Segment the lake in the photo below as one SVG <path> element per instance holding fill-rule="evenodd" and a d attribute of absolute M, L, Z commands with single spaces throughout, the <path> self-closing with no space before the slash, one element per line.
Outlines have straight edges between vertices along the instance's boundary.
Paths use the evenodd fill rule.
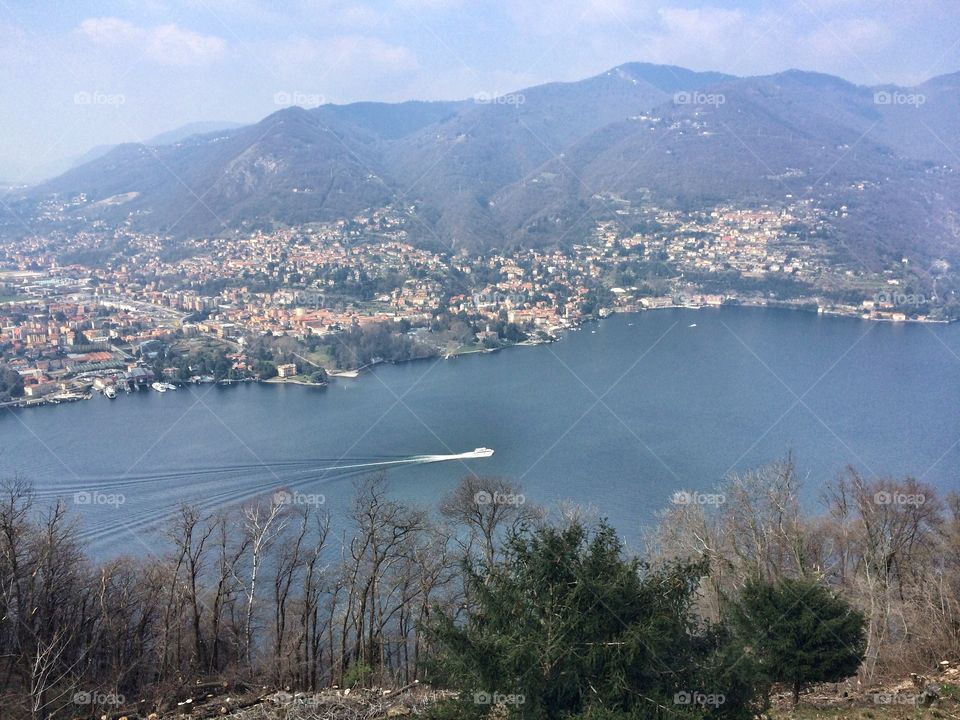
<path fill-rule="evenodd" d="M 32 481 L 41 500 L 64 494 L 78 512 L 95 554 L 144 553 L 156 547 L 150 532 L 182 501 L 209 508 L 246 501 L 280 487 L 320 496 L 335 516 L 348 507 L 355 476 L 387 468 L 393 494 L 409 501 L 433 505 L 467 473 L 503 476 L 521 483 L 526 500 L 554 507 L 565 501 L 593 506 L 629 540 L 636 540 L 677 489 L 710 491 L 729 472 L 769 462 L 792 450 L 805 479 L 804 502 L 815 503 L 822 484 L 851 465 L 868 475 L 913 476 L 941 489 L 960 488 L 960 326 L 879 323 L 778 310 L 728 308 L 704 310 L 667 310 L 618 315 L 571 332 L 556 344 L 380 367 L 355 379 L 336 379 L 325 389 L 273 384 L 201 385 L 161 394 L 152 391 L 38 409 L 0 411 L 0 476 L 18 472 Z M 460 453 L 481 446 L 495 449 L 494 457 L 427 464 L 396 461 L 422 454 Z"/>

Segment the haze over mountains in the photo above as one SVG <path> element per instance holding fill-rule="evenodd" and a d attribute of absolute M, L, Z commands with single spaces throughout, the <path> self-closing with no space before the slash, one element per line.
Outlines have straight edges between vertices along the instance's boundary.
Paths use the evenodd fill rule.
<path fill-rule="evenodd" d="M 159 146 L 125 144 L 13 199 L 17 207 L 54 194 L 67 198 L 86 193 L 88 216 L 180 237 L 347 217 L 390 203 L 415 217 L 409 228 L 415 241 L 435 246 L 475 248 L 564 244 L 582 240 L 597 217 L 612 216 L 621 202 L 706 209 L 718 203 L 779 204 L 810 200 L 835 213 L 838 243 L 867 261 L 896 259 L 905 254 L 925 261 L 958 256 L 960 217 L 960 74 L 940 76 L 914 88 L 857 86 L 835 77 L 793 70 L 769 76 L 743 78 L 633 62 L 580 82 L 546 84 L 499 97 L 452 102 L 363 103 L 282 109 L 254 125 L 204 133 Z"/>
<path fill-rule="evenodd" d="M 146 140 L 142 144 L 150 146 L 171 145 L 196 135 L 243 127 L 242 123 L 232 122 L 202 121 L 188 124 L 160 134 Z M 92 148 L 79 157 L 71 161 L 69 170 L 103 157 L 117 146 L 113 145 L 100 145 Z"/>

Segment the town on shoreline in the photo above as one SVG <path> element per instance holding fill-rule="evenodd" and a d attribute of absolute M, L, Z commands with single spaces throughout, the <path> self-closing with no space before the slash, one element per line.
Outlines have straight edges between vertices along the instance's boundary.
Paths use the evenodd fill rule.
<path fill-rule="evenodd" d="M 439 251 L 416 246 L 408 238 L 405 212 L 388 206 L 348 220 L 178 242 L 125 230 L 93 230 L 25 237 L 0 247 L 0 406 L 26 406 L 84 399 L 96 390 L 110 397 L 143 388 L 162 392 L 190 383 L 262 381 L 324 386 L 330 376 L 353 377 L 377 363 L 495 351 L 505 346 L 548 343 L 582 322 L 620 312 L 735 305 L 784 308 L 889 322 L 949 322 L 960 315 L 954 276 L 945 264 L 918 273 L 906 259 L 873 272 L 841 259 L 817 233 L 823 213 L 808 203 L 789 207 L 726 207 L 686 212 L 649 207 L 596 223 L 588 237 L 568 248 L 533 248 L 502 252 Z"/>

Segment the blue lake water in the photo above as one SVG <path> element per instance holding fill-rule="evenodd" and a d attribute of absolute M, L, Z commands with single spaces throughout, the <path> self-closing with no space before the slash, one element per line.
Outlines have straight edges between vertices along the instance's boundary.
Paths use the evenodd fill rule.
<path fill-rule="evenodd" d="M 355 475 L 387 466 L 393 494 L 412 502 L 433 505 L 466 473 L 499 475 L 521 483 L 526 500 L 554 507 L 565 500 L 597 508 L 627 539 L 636 539 L 677 489 L 710 490 L 729 472 L 769 462 L 792 450 L 805 479 L 805 502 L 815 504 L 820 486 L 851 464 L 867 475 L 913 476 L 944 490 L 960 486 L 960 326 L 875 323 L 785 311 L 727 308 L 719 310 L 668 310 L 616 316 L 567 334 L 560 343 L 486 354 L 381 367 L 356 379 L 335 380 L 327 389 L 251 384 L 229 387 L 202 385 L 163 394 L 148 392 L 53 407 L 0 412 L 0 476 L 18 472 L 33 482 L 41 500 L 64 494 L 74 506 L 96 553 L 145 552 L 157 546 L 150 531 L 182 501 L 212 508 L 249 499 L 281 487 L 324 496 L 326 508 L 336 515 L 347 509 Z M 462 452 L 480 446 L 494 448 L 493 458 L 430 464 L 386 465 L 324 472 L 325 467 L 382 462 L 423 454 Z"/>

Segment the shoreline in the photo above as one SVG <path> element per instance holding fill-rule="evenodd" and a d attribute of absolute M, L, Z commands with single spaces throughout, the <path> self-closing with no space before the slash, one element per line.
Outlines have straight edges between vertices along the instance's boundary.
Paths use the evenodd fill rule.
<path fill-rule="evenodd" d="M 613 308 L 602 308 L 604 314 L 582 318 L 568 326 L 551 328 L 551 340 L 532 340 L 528 339 L 491 348 L 480 347 L 443 353 L 420 358 L 372 363 L 353 369 L 327 371 L 328 379 L 359 379 L 364 371 L 379 364 L 398 364 L 426 360 L 450 360 L 463 356 L 490 354 L 516 347 L 535 347 L 561 341 L 564 333 L 579 330 L 585 323 L 602 321 L 613 315 L 628 315 L 660 310 L 719 310 L 735 308 L 790 311 L 825 317 L 895 324 L 934 325 L 950 325 L 958 320 L 938 320 L 907 318 L 901 319 L 874 317 L 864 314 L 824 309 L 818 306 L 816 310 L 792 304 L 771 304 L 764 302 L 738 301 L 739 302 L 717 305 L 660 305 L 649 307 Z M 92 398 L 94 392 L 88 391 L 84 397 L 60 398 L 56 395 L 33 398 L 25 397 L 0 402 L 0 409 L 14 410 L 58 404 Z M 223 385 L 232 385 L 250 382 L 279 385 L 285 384 L 319 388 L 329 387 L 330 382 L 316 383 L 303 379 L 274 377 L 266 380 L 248 378 L 219 381 Z"/>
<path fill-rule="evenodd" d="M 772 304 L 766 301 L 737 300 L 736 302 L 717 305 L 708 304 L 674 305 L 662 305 L 629 309 L 609 308 L 607 314 L 616 314 L 639 313 L 656 310 L 692 310 L 738 308 L 749 308 L 771 310 L 785 310 L 795 312 L 802 312 L 814 315 L 845 318 L 875 322 L 926 325 L 949 325 L 960 321 L 960 317 L 956 319 L 902 318 L 878 317 L 863 313 L 831 309 L 818 306 L 815 310 L 805 306 L 813 304 L 813 300 L 803 305 L 776 301 Z"/>
<path fill-rule="evenodd" d="M 585 323 L 602 321 L 613 315 L 622 315 L 639 314 L 659 310 L 687 310 L 698 311 L 702 310 L 745 309 L 778 310 L 804 313 L 821 317 L 840 318 L 882 323 L 925 325 L 950 325 L 959 320 L 899 319 L 870 317 L 861 314 L 819 309 L 813 310 L 805 307 L 786 305 L 773 305 L 763 302 L 741 301 L 724 305 L 688 305 L 658 306 L 626 309 L 618 308 L 603 308 L 608 312 L 603 316 L 583 318 L 568 326 L 560 328 L 552 328 L 553 339 L 544 341 L 525 340 L 500 346 L 495 348 L 478 348 L 435 355 L 429 357 L 369 364 L 356 369 L 333 372 L 328 372 L 329 377 L 341 377 L 353 379 L 359 378 L 363 371 L 378 364 L 398 364 L 439 358 L 452 359 L 463 356 L 494 353 L 516 347 L 535 347 L 561 341 L 564 333 L 579 330 Z"/>
<path fill-rule="evenodd" d="M 275 377 L 265 380 L 256 381 L 262 384 L 290 384 L 311 387 L 328 387 L 328 382 L 320 382 L 320 383 L 294 378 L 286 378 Z"/>

